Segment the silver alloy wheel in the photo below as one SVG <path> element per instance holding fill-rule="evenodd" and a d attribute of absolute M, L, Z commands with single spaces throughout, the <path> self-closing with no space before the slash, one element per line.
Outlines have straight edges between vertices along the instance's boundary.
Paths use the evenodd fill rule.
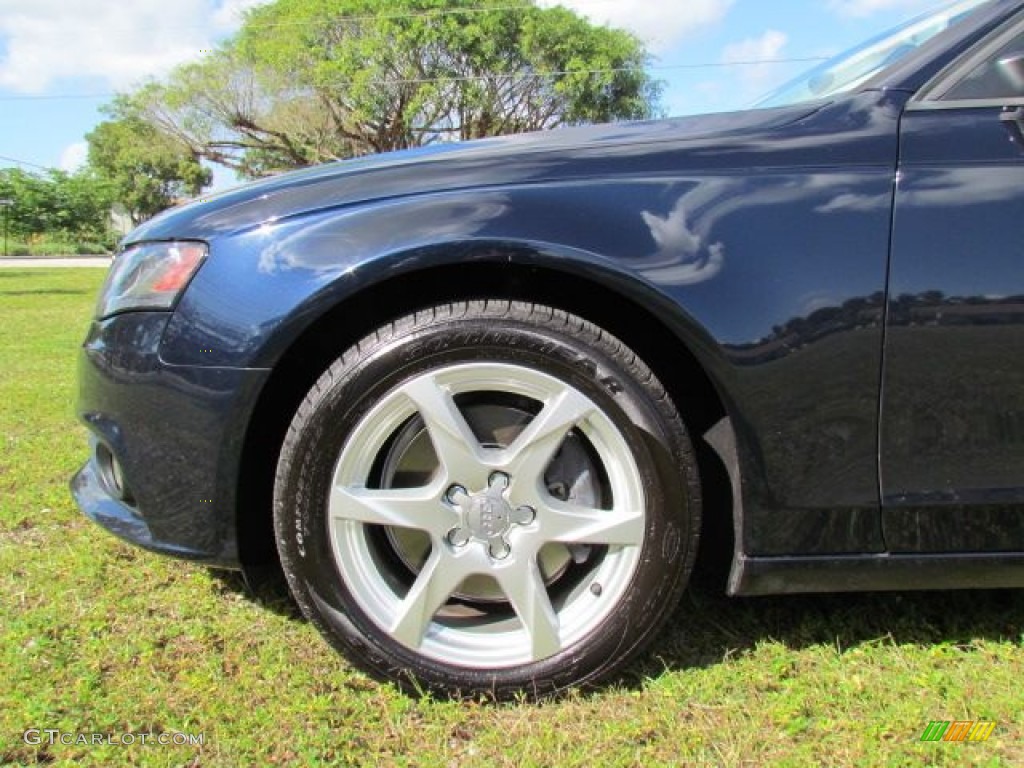
<path fill-rule="evenodd" d="M 606 508 L 606 484 L 603 473 L 586 439 L 577 430 L 571 430 L 554 456 L 544 477 L 545 486 L 555 498 L 594 508 Z M 522 398 L 501 397 L 501 393 L 474 393 L 467 397 L 460 397 L 457 406 L 482 447 L 500 449 L 508 447 L 536 414 L 537 403 L 524 402 Z M 423 420 L 417 413 L 396 435 L 385 454 L 376 488 L 406 488 L 427 485 L 441 468 Z M 562 577 L 573 562 L 581 564 L 600 553 L 603 548 L 587 544 L 568 544 L 549 542 L 538 553 L 537 560 L 546 585 L 550 586 Z M 432 549 L 430 535 L 422 530 L 387 526 L 385 530 L 388 546 L 412 574 L 419 574 Z M 452 596 L 475 603 L 508 603 L 506 596 L 490 576 L 469 576 Z"/>
<path fill-rule="evenodd" d="M 636 462 L 621 432 L 591 399 L 566 382 L 531 368 L 504 363 L 471 363 L 446 366 L 412 378 L 388 392 L 355 426 L 335 465 L 328 507 L 328 524 L 336 568 L 359 606 L 373 622 L 401 644 L 435 660 L 470 668 L 503 668 L 546 659 L 590 635 L 615 608 L 638 566 L 645 534 L 645 493 Z M 607 479 L 608 501 L 600 508 L 559 500 L 549 492 L 543 477 L 561 445 L 573 430 L 587 439 Z M 478 441 L 455 400 L 467 393 L 506 393 L 539 403 L 539 410 L 506 448 L 485 447 Z M 439 465 L 424 485 L 411 488 L 375 488 L 372 479 L 379 460 L 396 434 L 418 414 L 425 425 Z M 372 535 L 380 526 L 424 531 L 429 537 L 431 551 L 410 583 L 400 577 L 401 566 L 381 555 Z M 541 550 L 552 543 L 601 546 L 603 555 L 587 561 L 583 574 L 548 585 L 537 559 Z M 498 612 L 453 598 L 467 579 L 491 578 L 512 609 Z"/>

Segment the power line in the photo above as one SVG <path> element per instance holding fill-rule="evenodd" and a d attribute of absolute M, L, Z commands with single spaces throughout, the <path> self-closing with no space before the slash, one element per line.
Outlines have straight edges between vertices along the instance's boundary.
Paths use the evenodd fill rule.
<path fill-rule="evenodd" d="M 431 11 L 414 11 L 399 13 L 365 14 L 333 17 L 322 19 L 301 19 L 279 22 L 249 22 L 245 25 L 250 29 L 257 28 L 261 29 L 266 28 L 331 25 L 353 22 L 428 18 L 489 13 L 516 12 L 524 12 L 536 9 L 548 10 L 531 5 L 455 8 L 440 9 Z"/>
<path fill-rule="evenodd" d="M 0 156 L 0 160 L 22 166 L 26 166 L 46 171 L 57 170 L 50 167 L 40 165 L 35 163 L 1 155 Z"/>
<path fill-rule="evenodd" d="M 560 6 L 551 6 L 543 7 L 530 4 L 512 6 L 479 6 L 463 8 L 447 8 L 431 10 L 373 14 L 342 15 L 333 17 L 298 19 L 287 21 L 265 22 L 244 22 L 243 14 L 234 17 L 237 22 L 245 23 L 247 29 L 268 29 L 292 27 L 314 27 L 324 25 L 335 25 L 353 22 L 432 18 L 465 15 L 475 15 L 487 13 L 521 13 L 537 10 L 543 11 L 558 8 L 569 11 L 579 16 L 584 16 L 580 12 Z M 161 24 L 160 28 L 164 30 L 199 29 L 209 30 L 211 24 Z M 613 3 L 618 0 L 593 0 L 596 2 Z M 69 31 L 69 35 L 76 33 Z"/>
<path fill-rule="evenodd" d="M 64 100 L 73 100 L 108 99 L 118 95 L 118 92 L 107 92 L 103 93 L 75 94 L 32 94 L 5 96 L 0 96 L 0 101 L 4 102 L 15 101 L 41 101 Z"/>
<path fill-rule="evenodd" d="M 624 67 L 583 70 L 559 70 L 548 72 L 524 73 L 516 72 L 429 78 L 400 78 L 370 81 L 365 84 L 373 86 L 414 85 L 436 83 L 481 81 L 501 77 L 509 77 L 521 80 L 540 79 L 577 75 L 613 74 L 631 72 L 705 69 L 787 63 L 803 63 L 824 61 L 825 57 L 808 57 L 804 58 L 774 59 L 671 65 L 648 67 Z M 334 88 L 350 84 L 352 80 L 333 84 Z"/>
<path fill-rule="evenodd" d="M 644 67 L 626 67 L 583 70 L 563 70 L 540 73 L 496 73 L 448 77 L 395 79 L 368 81 L 365 85 L 374 86 L 415 85 L 420 84 L 481 81 L 495 77 L 512 76 L 523 80 L 532 79 L 541 79 L 574 75 L 593 75 L 651 71 L 655 72 L 693 70 L 782 64 L 815 63 L 825 61 L 828 57 L 793 57 L 789 58 L 758 59 L 724 62 L 710 62 Z M 0 102 L 114 98 L 118 92 L 104 93 L 6 96 L 0 97 Z M 351 80 L 334 84 L 334 88 L 351 84 Z"/>

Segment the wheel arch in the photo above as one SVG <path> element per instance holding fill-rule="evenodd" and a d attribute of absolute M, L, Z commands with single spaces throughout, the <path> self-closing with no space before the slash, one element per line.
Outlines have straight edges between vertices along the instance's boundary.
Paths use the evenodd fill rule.
<path fill-rule="evenodd" d="M 236 527 L 243 570 L 252 584 L 278 569 L 271 508 L 274 474 L 281 443 L 295 410 L 322 372 L 346 349 L 375 328 L 418 309 L 448 301 L 486 298 L 527 301 L 551 306 L 579 316 L 614 334 L 642 358 L 661 380 L 685 420 L 698 455 L 705 509 L 704 526 L 696 574 L 710 573 L 717 586 L 724 585 L 725 567 L 733 557 L 732 493 L 726 463 L 702 436 L 718 424 L 730 429 L 725 402 L 707 369 L 693 350 L 701 345 L 700 332 L 666 299 L 633 277 L 589 264 L 583 272 L 573 265 L 519 261 L 491 249 L 487 259 L 450 261 L 389 277 L 332 303 L 288 342 L 274 361 L 272 373 L 255 404 L 244 441 L 237 488 Z M 661 302 L 662 317 L 651 309 Z"/>

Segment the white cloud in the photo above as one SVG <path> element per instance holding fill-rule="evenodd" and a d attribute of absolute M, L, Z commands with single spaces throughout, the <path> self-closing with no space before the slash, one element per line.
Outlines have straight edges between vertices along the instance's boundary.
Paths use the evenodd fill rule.
<path fill-rule="evenodd" d="M 241 17 L 239 12 L 255 4 L 252 0 L 173 0 L 132 0 L 128 3 L 99 0 L 0 0 L 0 40 L 5 51 L 0 58 L 0 86 L 24 93 L 41 93 L 62 79 L 91 78 L 108 88 L 125 89 L 148 77 L 163 75 L 178 64 L 197 58 L 212 46 L 215 36 L 236 27 Z"/>
<path fill-rule="evenodd" d="M 270 1 L 268 0 L 224 0 L 213 15 L 213 23 L 220 29 L 232 30 L 238 27 L 244 19 L 246 11 Z"/>
<path fill-rule="evenodd" d="M 728 45 L 723 49 L 722 60 L 726 63 L 739 63 L 779 58 L 783 49 L 788 41 L 787 35 L 780 31 L 768 29 L 760 37 L 750 38 Z"/>
<path fill-rule="evenodd" d="M 575 11 L 596 23 L 627 29 L 633 32 L 655 51 L 667 50 L 680 40 L 700 29 L 719 22 L 726 14 L 735 0 L 686 0 L 686 2 L 660 3 L 653 0 L 540 0 L 539 4 L 547 7 L 560 5 Z"/>
<path fill-rule="evenodd" d="M 788 36 L 780 31 L 769 29 L 758 37 L 746 39 L 726 46 L 723 50 L 721 58 L 724 63 L 742 64 L 745 66 L 737 67 L 737 74 L 749 91 L 763 91 L 778 78 L 780 71 L 777 65 L 769 63 L 757 64 L 751 63 L 776 60 L 782 58 L 784 49 L 788 42 Z"/>
<path fill-rule="evenodd" d="M 935 5 L 934 0 L 830 0 L 829 7 L 836 12 L 844 16 L 859 18 L 867 17 L 879 12 L 901 10 L 924 9 Z"/>
<path fill-rule="evenodd" d="M 59 162 L 59 166 L 61 170 L 71 173 L 75 172 L 86 163 L 88 156 L 88 143 L 83 141 L 72 144 L 65 148 L 61 154 Z"/>
<path fill-rule="evenodd" d="M 42 93 L 62 80 L 90 78 L 98 89 L 125 90 L 147 78 L 163 76 L 176 65 L 199 57 L 214 46 L 217 38 L 237 28 L 247 11 L 269 0 L 131 0 L 124 2 L 105 0 L 0 0 L 0 87 L 24 93 Z M 736 0 L 688 0 L 684 3 L 661 4 L 650 0 L 539 0 L 544 6 L 565 5 L 596 23 L 631 29 L 655 51 L 664 51 L 684 37 L 721 20 Z"/>

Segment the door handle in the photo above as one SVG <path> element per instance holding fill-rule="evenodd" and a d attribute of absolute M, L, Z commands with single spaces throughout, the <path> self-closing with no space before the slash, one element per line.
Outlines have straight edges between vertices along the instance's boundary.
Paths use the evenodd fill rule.
<path fill-rule="evenodd" d="M 1019 106 L 1015 107 L 1005 107 L 1000 115 L 1000 119 L 1010 134 L 1011 141 L 1017 145 L 1019 150 L 1024 151 L 1024 107 Z"/>

